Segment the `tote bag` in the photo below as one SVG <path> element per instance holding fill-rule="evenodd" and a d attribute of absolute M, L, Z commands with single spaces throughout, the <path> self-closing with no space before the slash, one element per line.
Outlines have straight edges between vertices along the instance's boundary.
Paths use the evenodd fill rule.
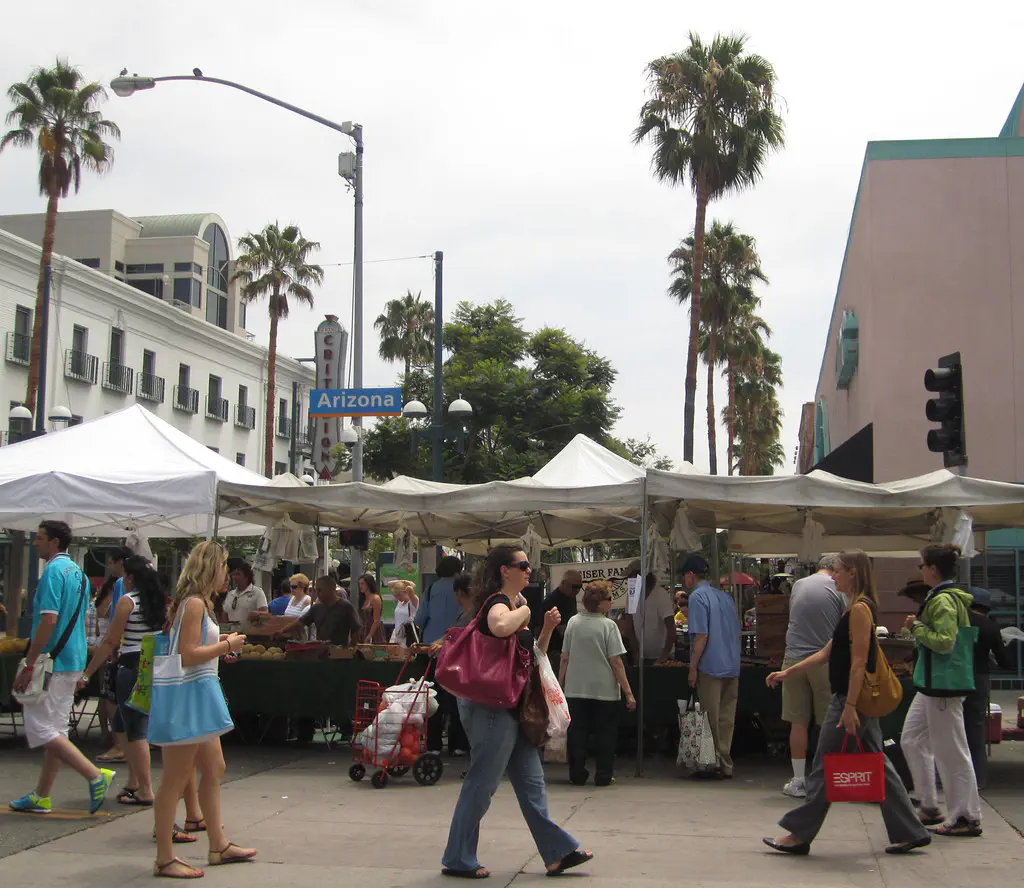
<path fill-rule="evenodd" d="M 184 608 L 181 608 L 170 633 L 168 654 L 154 657 L 148 738 L 150 743 L 157 745 L 181 745 L 201 742 L 225 734 L 234 728 L 216 671 L 216 660 L 183 668 L 179 651 L 179 638 Z M 213 621 L 204 614 L 202 632 L 204 639 Z"/>
<path fill-rule="evenodd" d="M 502 709 L 512 709 L 517 706 L 530 677 L 532 653 L 519 644 L 515 634 L 502 638 L 486 635 L 479 630 L 480 615 L 486 611 L 486 603 L 467 627 L 450 629 L 438 657 L 435 672 L 436 682 L 456 697 L 481 705 Z"/>
<path fill-rule="evenodd" d="M 968 609 L 958 597 L 954 595 L 952 589 L 943 589 L 938 594 L 947 594 L 954 600 L 957 610 L 957 634 L 953 649 L 945 654 L 934 651 L 926 646 L 919 646 L 919 654 L 914 673 L 914 684 L 920 688 L 926 688 L 940 696 L 963 696 L 975 690 L 974 659 L 974 649 L 980 630 L 970 624 Z"/>
<path fill-rule="evenodd" d="M 847 753 L 846 749 L 850 734 L 845 734 L 841 752 L 824 754 L 823 760 L 827 802 L 833 803 L 851 802 L 860 803 L 880 803 L 885 801 L 885 758 L 882 752 L 864 752 L 859 738 L 855 739 L 859 751 Z"/>
<path fill-rule="evenodd" d="M 680 737 L 677 755 L 677 765 L 696 771 L 713 771 L 718 765 L 717 754 L 708 713 L 699 706 L 694 693 L 687 705 L 685 712 L 679 715 L 679 723 Z"/>
<path fill-rule="evenodd" d="M 136 681 L 131 694 L 126 702 L 129 707 L 143 714 L 149 714 L 151 706 L 152 685 L 154 658 L 158 656 L 166 656 L 169 648 L 169 635 L 165 632 L 144 636 L 141 640 L 141 649 Z"/>

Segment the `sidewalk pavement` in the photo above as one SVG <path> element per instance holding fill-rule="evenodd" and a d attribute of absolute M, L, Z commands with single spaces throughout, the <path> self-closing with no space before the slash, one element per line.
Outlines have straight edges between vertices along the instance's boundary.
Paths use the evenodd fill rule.
<path fill-rule="evenodd" d="M 741 759 L 735 781 L 709 784 L 679 780 L 670 761 L 652 761 L 644 778 L 633 778 L 633 763 L 621 762 L 617 785 L 607 788 L 569 786 L 565 766 L 548 766 L 550 807 L 554 817 L 598 857 L 592 864 L 577 871 L 591 888 L 702 888 L 766 888 L 773 885 L 788 888 L 906 888 L 1018 883 L 1024 861 L 1024 840 L 993 807 L 985 805 L 985 837 L 976 840 L 936 839 L 926 853 L 901 858 L 884 855 L 886 836 L 876 806 L 835 805 L 809 858 L 792 858 L 768 852 L 759 839 L 780 833 L 775 821 L 794 803 L 779 793 L 787 775 L 784 763 L 761 759 Z M 297 751 L 227 747 L 229 782 L 223 787 L 224 815 L 232 840 L 260 848 L 258 863 L 209 870 L 205 879 L 218 885 L 277 886 L 366 883 L 397 888 L 452 884 L 438 874 L 449 821 L 459 789 L 464 760 L 446 760 L 446 773 L 435 787 L 420 787 L 408 775 L 380 790 L 348 780 L 349 760 L 346 749 Z M 0 836 L 31 831 L 42 844 L 7 856 L 1 865 L 5 884 L 74 885 L 78 888 L 121 888 L 149 884 L 154 851 L 150 811 L 122 817 L 113 800 L 104 810 L 116 816 L 52 822 L 26 815 L 0 813 Z M 481 829 L 480 860 L 493 871 L 490 886 L 533 885 L 545 874 L 509 786 L 502 784 Z M 0 755 L 0 787 L 11 795 L 25 790 L 10 781 L 33 776 L 38 759 L 6 748 Z M 997 776 L 1001 785 L 1014 775 L 1018 797 L 1024 754 L 1021 743 L 996 747 Z M 61 773 L 57 805 L 82 808 L 84 800 L 80 777 Z M 178 846 L 181 856 L 198 863 L 205 859 L 205 836 L 194 846 Z M 52 837 L 70 827 L 80 831 Z"/>

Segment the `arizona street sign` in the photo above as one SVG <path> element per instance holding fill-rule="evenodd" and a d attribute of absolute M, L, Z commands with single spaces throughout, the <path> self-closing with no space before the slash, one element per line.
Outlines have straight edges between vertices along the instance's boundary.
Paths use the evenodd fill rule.
<path fill-rule="evenodd" d="M 309 413 L 310 417 L 400 416 L 402 412 L 402 388 L 365 388 L 363 389 L 313 389 L 310 394 L 310 406 Z"/>

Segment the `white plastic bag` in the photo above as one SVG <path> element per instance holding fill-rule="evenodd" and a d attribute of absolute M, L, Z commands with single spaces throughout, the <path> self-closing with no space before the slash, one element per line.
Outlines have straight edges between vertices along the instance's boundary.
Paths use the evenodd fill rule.
<path fill-rule="evenodd" d="M 391 686 L 384 691 L 382 697 L 383 702 L 390 708 L 397 703 L 403 712 L 411 712 L 416 715 L 423 716 L 425 710 L 428 717 L 434 715 L 438 708 L 436 693 L 433 683 L 420 679 L 413 679 L 399 685 Z"/>
<path fill-rule="evenodd" d="M 570 717 L 568 705 L 564 693 L 550 664 L 548 657 L 535 645 L 534 654 L 538 667 L 541 681 L 548 707 L 549 718 L 547 731 L 549 738 L 560 738 L 566 736 L 570 722 Z"/>
<path fill-rule="evenodd" d="M 567 736 L 553 738 L 545 745 L 544 752 L 544 761 L 551 763 L 565 763 L 568 761 L 567 754 Z"/>
<path fill-rule="evenodd" d="M 692 699 L 684 714 L 679 715 L 680 737 L 676 764 L 695 771 L 714 770 L 717 766 L 717 754 L 708 714 Z"/>

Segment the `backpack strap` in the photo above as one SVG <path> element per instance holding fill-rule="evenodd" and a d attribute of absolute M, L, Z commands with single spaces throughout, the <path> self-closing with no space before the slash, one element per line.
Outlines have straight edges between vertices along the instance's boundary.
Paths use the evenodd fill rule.
<path fill-rule="evenodd" d="M 51 660 L 55 661 L 63 651 L 68 641 L 78 622 L 82 608 L 82 604 L 86 596 L 87 579 L 83 570 L 79 598 L 74 613 L 57 644 L 49 653 Z"/>

